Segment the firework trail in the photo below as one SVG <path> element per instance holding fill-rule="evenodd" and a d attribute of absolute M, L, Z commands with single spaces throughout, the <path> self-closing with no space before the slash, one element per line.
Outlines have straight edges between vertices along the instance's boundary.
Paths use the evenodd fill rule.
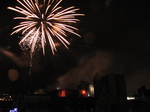
<path fill-rule="evenodd" d="M 42 48 L 43 50 L 43 54 L 45 54 L 45 47 L 47 42 L 49 43 L 51 50 L 54 55 L 56 51 L 57 51 L 55 43 L 56 40 L 55 39 L 59 40 L 66 48 L 68 48 L 67 45 L 71 44 L 64 38 L 67 37 L 66 32 L 68 32 L 76 35 L 80 37 L 81 36 L 74 31 L 79 30 L 69 24 L 75 23 L 80 20 L 75 18 L 77 16 L 81 16 L 84 14 L 77 14 L 76 11 L 80 9 L 76 9 L 74 6 L 64 9 L 58 5 L 63 1 L 61 0 L 22 0 L 24 1 L 17 0 L 21 6 L 22 7 L 15 6 L 14 8 L 12 7 L 8 7 L 8 9 L 10 9 L 19 13 L 23 15 L 24 16 L 19 17 L 15 17 L 14 19 L 18 19 L 23 21 L 18 25 L 13 28 L 14 30 L 11 35 L 15 33 L 21 32 L 23 36 L 20 41 L 19 44 L 23 49 L 31 48 L 31 54 L 33 54 L 36 48 Z"/>

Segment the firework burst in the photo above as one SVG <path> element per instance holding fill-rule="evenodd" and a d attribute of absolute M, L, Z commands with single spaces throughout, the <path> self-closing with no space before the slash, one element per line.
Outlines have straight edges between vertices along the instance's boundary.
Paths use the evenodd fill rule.
<path fill-rule="evenodd" d="M 34 53 L 35 49 L 38 48 L 42 48 L 43 50 L 43 54 L 45 54 L 45 49 L 46 43 L 49 43 L 52 53 L 55 54 L 55 51 L 57 51 L 55 44 L 54 38 L 57 38 L 67 49 L 68 47 L 66 46 L 70 44 L 65 37 L 67 37 L 66 32 L 68 32 L 76 35 L 80 37 L 81 36 L 74 31 L 77 31 L 78 29 L 70 25 L 73 23 L 75 23 L 80 20 L 75 18 L 77 16 L 81 16 L 84 14 L 77 14 L 76 11 L 80 9 L 76 9 L 74 6 L 64 9 L 58 5 L 63 1 L 61 0 L 22 0 L 24 1 L 17 0 L 21 6 L 21 7 L 16 6 L 13 8 L 14 7 L 9 7 L 7 8 L 22 14 L 24 16 L 18 17 L 13 18 L 16 19 L 22 20 L 19 25 L 18 25 L 13 28 L 14 30 L 11 35 L 15 33 L 21 32 L 23 35 L 19 44 L 23 49 L 29 48 L 31 49 L 31 53 Z"/>

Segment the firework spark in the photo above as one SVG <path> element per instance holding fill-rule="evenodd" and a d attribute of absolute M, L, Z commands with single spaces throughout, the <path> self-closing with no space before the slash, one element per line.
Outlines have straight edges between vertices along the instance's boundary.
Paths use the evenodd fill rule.
<path fill-rule="evenodd" d="M 58 5 L 63 1 L 61 0 L 23 0 L 22 2 L 19 0 L 17 0 L 22 7 L 15 6 L 13 9 L 13 7 L 9 7 L 7 8 L 22 14 L 24 16 L 18 17 L 13 18 L 16 19 L 22 20 L 19 25 L 16 26 L 12 29 L 16 29 L 12 33 L 11 35 L 15 33 L 21 32 L 23 35 L 23 36 L 19 44 L 23 49 L 29 48 L 31 49 L 31 53 L 34 53 L 35 49 L 38 48 L 42 48 L 43 50 L 43 54 L 45 54 L 45 47 L 47 42 L 49 43 L 51 50 L 54 55 L 57 50 L 55 44 L 54 37 L 56 37 L 67 49 L 68 47 L 66 46 L 70 44 L 65 37 L 67 37 L 66 32 L 68 32 L 76 35 L 80 37 L 81 36 L 74 31 L 79 30 L 69 24 L 75 23 L 80 20 L 75 18 L 77 16 L 81 16 L 84 14 L 77 14 L 76 11 L 80 9 L 76 9 L 74 6 L 64 9 Z"/>

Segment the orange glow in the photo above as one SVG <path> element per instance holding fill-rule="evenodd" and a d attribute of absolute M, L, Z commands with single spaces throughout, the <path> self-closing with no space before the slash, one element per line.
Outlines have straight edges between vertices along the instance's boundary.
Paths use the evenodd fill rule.
<path fill-rule="evenodd" d="M 66 90 L 60 90 L 58 94 L 59 97 L 66 97 Z"/>
<path fill-rule="evenodd" d="M 83 89 L 80 91 L 81 98 L 82 97 L 88 97 L 88 93 L 87 90 Z"/>
<path fill-rule="evenodd" d="M 85 95 L 86 93 L 86 91 L 84 90 L 82 90 L 82 94 Z"/>

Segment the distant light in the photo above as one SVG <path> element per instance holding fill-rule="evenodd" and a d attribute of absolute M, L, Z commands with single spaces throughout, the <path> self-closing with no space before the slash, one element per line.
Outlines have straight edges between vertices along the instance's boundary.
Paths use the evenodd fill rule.
<path fill-rule="evenodd" d="M 127 100 L 135 100 L 135 97 L 127 97 Z"/>
<path fill-rule="evenodd" d="M 15 109 L 8 111 L 11 112 L 18 112 L 18 108 L 13 108 Z"/>
<path fill-rule="evenodd" d="M 62 88 L 58 87 L 55 89 L 59 90 Z"/>
<path fill-rule="evenodd" d="M 67 91 L 65 90 L 59 90 L 58 95 L 60 97 L 66 97 L 67 95 Z"/>
<path fill-rule="evenodd" d="M 86 90 L 82 90 L 82 93 L 83 95 L 87 94 Z"/>
<path fill-rule="evenodd" d="M 0 101 L 4 101 L 4 98 L 0 98 Z"/>
<path fill-rule="evenodd" d="M 94 97 L 94 86 L 95 85 L 91 84 L 89 86 L 88 96 L 90 97 Z"/>
<path fill-rule="evenodd" d="M 15 108 L 13 109 L 16 111 L 19 109 Z"/>
<path fill-rule="evenodd" d="M 88 97 L 88 93 L 87 90 L 83 89 L 81 90 L 80 91 L 80 96 L 83 97 Z"/>

